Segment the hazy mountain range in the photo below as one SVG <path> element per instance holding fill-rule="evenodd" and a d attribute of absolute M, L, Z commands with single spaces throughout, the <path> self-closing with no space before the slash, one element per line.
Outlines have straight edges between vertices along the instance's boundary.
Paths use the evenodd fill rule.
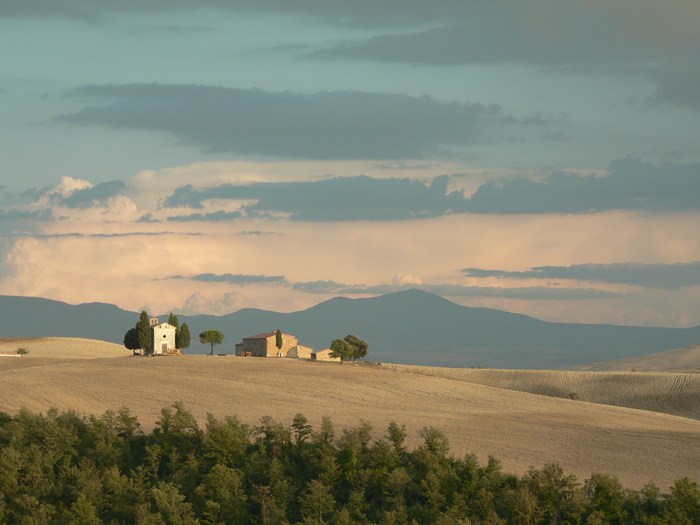
<path fill-rule="evenodd" d="M 424 291 L 411 290 L 372 298 L 352 299 L 337 297 L 300 312 L 282 313 L 253 309 L 245 309 L 223 316 L 179 316 L 180 323 L 187 322 L 192 334 L 190 353 L 205 353 L 210 346 L 200 345 L 197 336 L 202 330 L 217 329 L 226 334 L 225 342 L 215 350 L 220 353 L 233 353 L 235 344 L 243 337 L 278 329 L 297 336 L 301 343 L 318 349 L 328 347 L 331 341 L 351 333 L 369 342 L 369 358 L 384 362 L 466 367 L 475 366 L 506 368 L 555 368 L 645 355 L 700 343 L 700 326 L 686 329 L 544 322 L 524 315 L 485 308 L 465 307 Z M 0 296 L 0 337 L 30 337 L 55 336 L 92 338 L 121 343 L 125 332 L 138 321 L 139 313 L 125 311 L 113 305 L 98 303 L 75 305 L 39 298 Z M 158 317 L 167 321 L 167 313 Z"/>

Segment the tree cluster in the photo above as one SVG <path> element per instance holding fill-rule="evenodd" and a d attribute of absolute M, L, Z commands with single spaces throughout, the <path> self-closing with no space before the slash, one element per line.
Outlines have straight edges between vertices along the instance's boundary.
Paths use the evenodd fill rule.
<path fill-rule="evenodd" d="M 152 345 L 152 335 L 150 326 L 149 315 L 145 310 L 141 312 L 139 320 L 134 328 L 129 329 L 126 333 L 123 341 L 126 348 L 132 350 L 144 350 L 150 348 Z"/>
<path fill-rule="evenodd" d="M 141 312 L 139 320 L 134 328 L 129 329 L 125 334 L 123 342 L 126 348 L 132 350 L 144 350 L 152 347 L 152 335 L 148 313 L 145 310 Z M 191 343 L 191 338 L 189 328 L 185 322 L 180 328 L 178 316 L 170 312 L 168 323 L 176 328 L 175 341 L 176 348 L 185 349 L 189 347 Z"/>
<path fill-rule="evenodd" d="M 688 477 L 677 481 L 663 498 L 651 482 L 640 492 L 624 489 L 615 477 L 595 473 L 581 485 L 554 462 L 519 477 L 502 472 L 499 461 L 492 457 L 482 466 L 472 454 L 458 459 L 449 454 L 449 442 L 439 430 L 429 427 L 420 431 L 421 444 L 411 451 L 405 446 L 406 430 L 392 421 L 383 438 L 375 439 L 368 423 L 338 432 L 328 417 L 315 430 L 301 413 L 295 417 L 290 427 L 263 416 L 258 426 L 248 426 L 234 416 L 219 420 L 210 414 L 203 429 L 180 402 L 163 410 L 152 434 L 145 434 L 127 408 L 97 417 L 51 409 L 45 417 L 23 410 L 13 418 L 0 412 L 0 524 L 107 524 L 176 525 L 328 523 L 332 525 L 371 524 L 393 525 L 538 524 L 700 524 L 700 488 Z"/>
<path fill-rule="evenodd" d="M 333 357 L 340 357 L 342 361 L 354 360 L 363 358 L 367 355 L 368 347 L 368 343 L 354 335 L 350 334 L 343 339 L 337 339 L 332 341 L 330 348 L 332 350 L 331 355 Z"/>

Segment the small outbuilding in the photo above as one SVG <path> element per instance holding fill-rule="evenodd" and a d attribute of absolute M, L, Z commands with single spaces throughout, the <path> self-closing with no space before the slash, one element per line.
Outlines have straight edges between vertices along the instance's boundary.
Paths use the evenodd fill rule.
<path fill-rule="evenodd" d="M 320 350 L 311 353 L 311 359 L 319 361 L 335 361 L 340 362 L 342 358 L 338 357 L 331 357 L 332 350 L 329 348 L 326 349 Z"/>

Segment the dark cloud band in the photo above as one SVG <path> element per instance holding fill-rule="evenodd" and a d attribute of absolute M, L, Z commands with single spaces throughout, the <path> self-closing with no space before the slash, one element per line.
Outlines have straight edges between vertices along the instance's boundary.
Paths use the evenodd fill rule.
<path fill-rule="evenodd" d="M 249 216 L 283 214 L 294 220 L 316 221 L 383 220 L 405 220 L 459 213 L 492 214 L 572 214 L 598 212 L 609 210 L 641 210 L 664 213 L 700 209 L 700 164 L 651 164 L 630 157 L 611 162 L 609 175 L 603 176 L 556 172 L 539 181 L 518 177 L 486 182 L 469 198 L 460 191 L 448 192 L 448 176 L 436 177 L 428 184 L 408 179 L 376 179 L 365 176 L 337 178 L 313 182 L 265 183 L 246 185 L 225 185 L 199 191 L 190 185 L 178 188 L 162 203 L 165 208 L 203 208 L 206 200 L 241 200 L 244 213 Z M 230 220 L 242 216 L 241 212 L 217 212 L 176 216 L 169 219 L 181 221 Z"/>
<path fill-rule="evenodd" d="M 58 199 L 61 204 L 70 208 L 85 208 L 102 205 L 106 204 L 109 199 L 118 195 L 122 195 L 126 194 L 127 190 L 126 184 L 122 181 L 118 180 L 114 180 L 98 184 L 90 188 L 77 190 L 72 193 L 67 197 Z"/>
<path fill-rule="evenodd" d="M 126 85 L 86 86 L 71 91 L 67 96 L 88 100 L 98 97 L 101 102 L 75 113 L 57 117 L 56 121 L 105 126 L 119 128 L 170 132 L 184 142 L 202 147 L 211 152 L 229 152 L 246 155 L 263 155 L 288 158 L 319 159 L 404 159 L 440 155 L 444 146 L 463 146 L 479 140 L 483 133 L 482 127 L 499 118 L 500 108 L 494 105 L 443 103 L 426 96 L 420 97 L 378 93 L 342 91 L 307 94 L 285 92 L 276 93 L 255 89 L 246 90 L 192 85 L 131 84 Z"/>
<path fill-rule="evenodd" d="M 449 285 L 411 284 L 403 285 L 385 284 L 373 286 L 353 285 L 345 285 L 331 281 L 316 281 L 304 283 L 294 283 L 293 288 L 307 293 L 320 294 L 357 295 L 381 295 L 414 289 L 418 289 L 446 297 L 481 297 L 508 298 L 528 300 L 580 300 L 607 299 L 624 296 L 623 294 L 593 289 L 568 288 L 530 287 L 510 288 Z"/>
<path fill-rule="evenodd" d="M 247 215 L 259 215 L 273 212 L 288 214 L 292 220 L 321 221 L 368 220 L 401 220 L 442 215 L 446 213 L 466 211 L 466 202 L 461 192 L 447 192 L 448 176 L 436 177 L 430 185 L 407 179 L 376 179 L 365 176 L 358 176 L 310 182 L 276 183 L 262 183 L 250 185 L 225 185 L 205 190 L 196 190 L 190 185 L 179 188 L 164 201 L 164 207 L 175 208 L 181 207 L 200 208 L 207 199 L 251 200 L 256 202 L 245 207 Z M 194 214 L 186 217 L 205 217 L 212 214 Z"/>
<path fill-rule="evenodd" d="M 229 273 L 223 274 L 205 273 L 187 277 L 179 275 L 168 277 L 168 279 L 187 279 L 200 282 L 222 282 L 239 285 L 255 284 L 276 283 L 286 284 L 288 280 L 283 276 L 252 275 L 242 274 L 233 274 Z"/>
<path fill-rule="evenodd" d="M 587 282 L 598 282 L 635 285 L 645 287 L 671 290 L 686 287 L 700 285 L 700 261 L 690 263 L 658 264 L 621 263 L 611 264 L 588 264 L 567 266 L 551 266 L 535 267 L 527 271 L 506 271 L 469 268 L 462 271 L 468 276 L 481 278 L 490 277 L 518 279 L 568 279 Z"/>

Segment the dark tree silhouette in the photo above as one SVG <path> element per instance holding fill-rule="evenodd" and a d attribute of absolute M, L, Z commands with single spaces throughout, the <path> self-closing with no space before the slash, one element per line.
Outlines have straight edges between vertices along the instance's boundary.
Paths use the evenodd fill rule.
<path fill-rule="evenodd" d="M 190 347 L 191 341 L 191 336 L 189 328 L 187 324 L 183 323 L 179 331 L 179 348 L 183 351 L 182 353 L 184 354 L 184 350 Z"/>
<path fill-rule="evenodd" d="M 140 313 L 140 319 L 137 325 L 139 345 L 140 349 L 147 349 L 151 347 L 152 337 L 148 313 L 145 310 Z"/>
<path fill-rule="evenodd" d="M 279 328 L 276 332 L 276 345 L 278 349 L 281 349 L 283 344 L 283 340 L 282 333 L 280 329 Z"/>
<path fill-rule="evenodd" d="M 209 343 L 211 346 L 211 350 L 210 355 L 214 355 L 213 354 L 214 345 L 221 344 L 226 335 L 216 330 L 208 330 L 199 334 L 200 343 L 205 344 Z"/>

